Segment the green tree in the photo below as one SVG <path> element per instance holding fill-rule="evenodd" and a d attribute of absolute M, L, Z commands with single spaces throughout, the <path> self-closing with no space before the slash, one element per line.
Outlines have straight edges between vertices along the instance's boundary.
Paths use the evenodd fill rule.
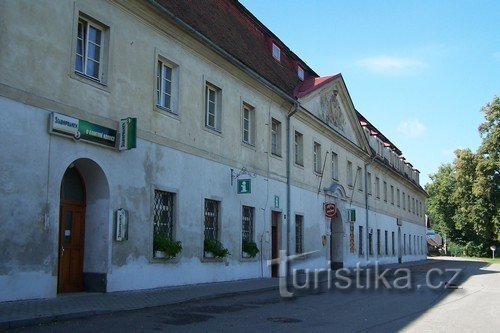
<path fill-rule="evenodd" d="M 486 121 L 479 126 L 479 130 L 482 140 L 482 144 L 475 153 L 468 149 L 455 151 L 456 158 L 452 164 L 446 164 L 441 166 L 436 174 L 431 175 L 432 182 L 426 185 L 426 189 L 429 195 L 428 204 L 428 213 L 434 223 L 433 227 L 438 233 L 446 235 L 448 239 L 464 248 L 469 255 L 487 255 L 489 246 L 500 241 L 500 98 L 495 97 L 492 102 L 485 105 L 481 110 L 484 114 Z"/>

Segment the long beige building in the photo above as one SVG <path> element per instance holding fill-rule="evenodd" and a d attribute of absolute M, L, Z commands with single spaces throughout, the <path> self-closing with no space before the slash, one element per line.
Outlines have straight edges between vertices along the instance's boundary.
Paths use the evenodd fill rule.
<path fill-rule="evenodd" d="M 60 1 L 5 0 L 0 2 L 0 137 L 1 147 L 0 174 L 0 301 L 52 297 L 65 292 L 90 291 L 108 292 L 272 276 L 280 275 L 277 267 L 267 263 L 283 249 L 292 254 L 315 252 L 293 263 L 295 269 L 334 268 L 425 259 L 426 254 L 424 217 L 426 193 L 419 184 L 418 170 L 405 160 L 401 151 L 372 124 L 357 111 L 340 73 L 322 78 L 236 0 L 183 1 L 177 0 L 123 1 L 114 0 Z M 162 237 L 170 245 L 179 241 L 183 250 L 168 257 L 159 244 Z M 222 256 L 206 246 L 214 240 L 230 253 Z M 248 255 L 248 243 L 260 249 L 256 256 Z"/>

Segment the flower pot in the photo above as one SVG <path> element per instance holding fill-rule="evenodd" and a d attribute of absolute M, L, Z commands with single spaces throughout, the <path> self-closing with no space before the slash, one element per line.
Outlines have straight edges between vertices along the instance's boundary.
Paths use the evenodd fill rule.
<path fill-rule="evenodd" d="M 154 254 L 154 258 L 161 259 L 167 258 L 166 257 L 166 253 L 162 251 L 155 251 Z"/>
<path fill-rule="evenodd" d="M 214 258 L 214 254 L 212 252 L 204 251 L 204 257 L 207 258 Z"/>

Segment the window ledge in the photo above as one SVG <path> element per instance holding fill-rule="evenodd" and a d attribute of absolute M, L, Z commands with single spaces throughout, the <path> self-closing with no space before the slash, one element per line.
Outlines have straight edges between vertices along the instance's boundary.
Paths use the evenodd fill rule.
<path fill-rule="evenodd" d="M 294 166 L 300 168 L 300 169 L 304 169 L 304 168 L 303 164 L 295 163 L 294 161 Z"/>
<path fill-rule="evenodd" d="M 244 141 L 241 142 L 241 143 L 243 147 L 245 147 L 254 151 L 256 151 L 256 149 L 255 144 L 248 143 Z"/>
<path fill-rule="evenodd" d="M 222 138 L 223 138 L 222 132 L 216 129 L 209 127 L 208 128 L 205 124 L 203 128 L 206 132 L 207 132 L 218 136 Z"/>
<path fill-rule="evenodd" d="M 179 121 L 180 121 L 180 117 L 179 113 L 174 112 L 156 104 L 154 106 L 154 111 L 155 111 L 162 115 L 168 116 Z"/>
<path fill-rule="evenodd" d="M 96 88 L 104 91 L 110 93 L 111 91 L 109 87 L 106 83 L 104 83 L 82 73 L 76 72 L 77 71 L 73 71 L 70 73 L 70 77 L 74 79 L 87 84 Z"/>
<path fill-rule="evenodd" d="M 155 264 L 175 264 L 180 262 L 180 256 L 177 256 L 173 258 L 157 258 L 153 257 L 150 259 L 150 263 Z"/>
<path fill-rule="evenodd" d="M 279 160 L 283 160 L 283 157 L 282 156 L 271 152 L 271 157 L 273 157 Z"/>
<path fill-rule="evenodd" d="M 201 257 L 200 260 L 203 263 L 222 263 L 224 262 L 224 258 L 211 258 Z"/>

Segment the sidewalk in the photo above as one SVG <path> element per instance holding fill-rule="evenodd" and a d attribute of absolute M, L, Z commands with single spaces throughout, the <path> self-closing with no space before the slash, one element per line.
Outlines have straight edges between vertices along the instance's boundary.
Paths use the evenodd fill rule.
<path fill-rule="evenodd" d="M 254 279 L 173 287 L 134 291 L 103 293 L 83 293 L 63 295 L 56 298 L 8 302 L 0 303 L 0 329 L 34 325 L 61 320 L 79 318 L 100 314 L 129 310 L 134 310 L 158 306 L 173 304 L 200 299 L 206 299 L 251 292 L 278 289 L 278 279 L 272 278 Z"/>
<path fill-rule="evenodd" d="M 134 310 L 197 300 L 214 298 L 253 292 L 278 289 L 278 278 L 262 278 L 243 280 L 172 287 L 133 291 L 105 293 L 82 293 L 62 295 L 49 299 L 26 300 L 0 303 L 0 329 L 35 325 L 55 321 L 79 318 L 100 314 L 110 313 L 119 311 Z M 423 260 L 396 264 L 381 265 L 380 269 L 391 268 L 399 268 L 425 265 L 431 261 Z"/>

